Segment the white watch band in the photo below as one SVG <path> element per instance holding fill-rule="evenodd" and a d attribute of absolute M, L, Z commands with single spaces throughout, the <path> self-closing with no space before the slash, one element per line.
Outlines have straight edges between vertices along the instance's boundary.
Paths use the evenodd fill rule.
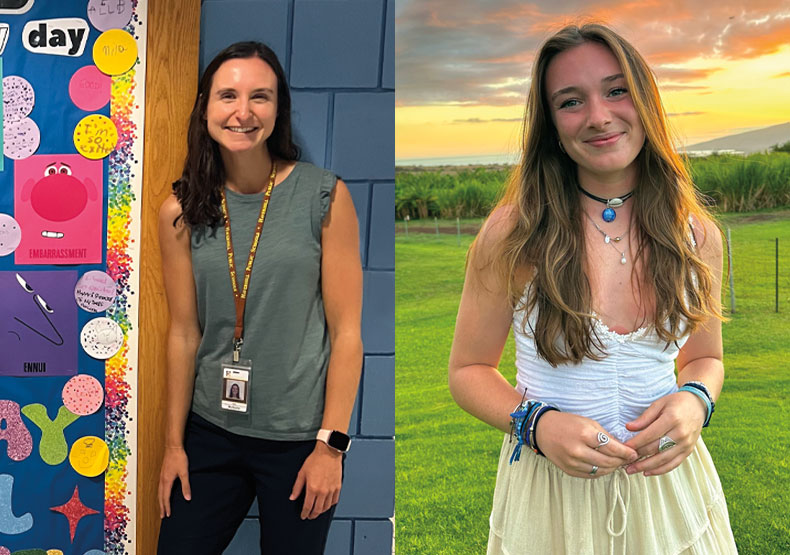
<path fill-rule="evenodd" d="M 324 429 L 319 429 L 318 433 L 317 434 L 316 439 L 325 443 L 328 445 L 329 439 L 332 432 L 332 430 Z"/>

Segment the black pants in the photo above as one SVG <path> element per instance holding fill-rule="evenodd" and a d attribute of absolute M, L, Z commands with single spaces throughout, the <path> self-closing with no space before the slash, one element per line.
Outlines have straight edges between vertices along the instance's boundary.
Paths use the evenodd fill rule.
<path fill-rule="evenodd" d="M 231 541 L 257 495 L 261 536 L 261 553 L 268 555 L 292 554 L 319 555 L 323 553 L 335 506 L 312 521 L 300 519 L 305 492 L 294 502 L 289 499 L 298 471 L 315 446 L 315 440 L 290 442 L 265 440 L 232 434 L 192 413 L 187 424 L 185 448 L 189 461 L 189 476 L 192 498 L 188 503 L 183 497 L 179 480 L 174 483 L 171 498 L 171 516 L 162 520 L 158 548 L 159 555 L 220 555 Z"/>

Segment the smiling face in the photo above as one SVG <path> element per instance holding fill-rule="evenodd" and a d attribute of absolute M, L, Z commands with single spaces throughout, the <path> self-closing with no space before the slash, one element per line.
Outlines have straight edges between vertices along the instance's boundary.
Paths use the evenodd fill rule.
<path fill-rule="evenodd" d="M 562 146 L 570 158 L 578 164 L 578 179 L 583 185 L 590 177 L 596 180 L 633 179 L 637 171 L 635 160 L 644 144 L 645 134 L 640 118 L 634 106 L 626 80 L 616 58 L 606 46 L 593 42 L 588 42 L 557 54 L 548 65 L 545 78 L 547 96 L 552 118 Z"/>
<path fill-rule="evenodd" d="M 231 59 L 223 63 L 214 74 L 206 108 L 206 122 L 209 134 L 220 146 L 223 151 L 230 153 L 250 151 L 262 146 L 273 131 L 277 113 L 277 78 L 271 67 L 259 57 Z"/>

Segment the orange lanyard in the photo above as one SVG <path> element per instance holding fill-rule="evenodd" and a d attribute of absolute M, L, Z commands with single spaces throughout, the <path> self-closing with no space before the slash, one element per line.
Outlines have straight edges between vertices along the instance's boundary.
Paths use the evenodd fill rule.
<path fill-rule="evenodd" d="M 225 237 L 230 274 L 234 296 L 236 316 L 233 345 L 233 361 L 238 363 L 243 339 L 244 314 L 249 283 L 253 264 L 262 230 L 269 201 L 276 177 L 276 166 L 273 162 L 268 185 L 264 196 L 244 274 L 243 284 L 240 292 L 237 282 L 234 250 L 232 243 L 230 222 L 225 193 L 223 188 L 221 199 L 221 206 L 224 218 Z"/>

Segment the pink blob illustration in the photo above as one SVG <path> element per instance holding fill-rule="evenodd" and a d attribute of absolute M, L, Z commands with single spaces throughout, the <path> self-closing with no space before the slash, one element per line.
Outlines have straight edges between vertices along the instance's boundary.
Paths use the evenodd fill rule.
<path fill-rule="evenodd" d="M 31 201 L 34 211 L 45 219 L 56 222 L 69 221 L 83 212 L 88 200 L 88 192 L 85 185 L 78 179 L 70 175 L 57 173 L 47 176 L 38 181 L 31 192 Z"/>

